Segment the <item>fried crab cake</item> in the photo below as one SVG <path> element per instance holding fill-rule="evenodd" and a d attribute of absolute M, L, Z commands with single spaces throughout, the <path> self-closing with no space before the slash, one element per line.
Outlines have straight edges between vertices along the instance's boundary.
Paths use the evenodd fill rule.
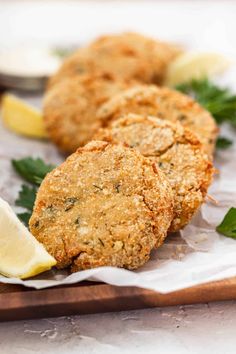
<path fill-rule="evenodd" d="M 50 90 L 54 85 L 59 83 L 65 79 L 70 78 L 87 75 L 96 75 L 97 70 L 94 59 L 91 55 L 87 47 L 83 47 L 85 48 L 80 48 L 76 51 L 70 55 L 66 57 L 61 66 L 55 74 L 51 76 L 46 87 Z"/>
<path fill-rule="evenodd" d="M 109 72 L 114 73 L 125 78 L 138 80 L 142 82 L 150 83 L 152 82 L 159 83 L 163 80 L 168 64 L 179 54 L 179 50 L 168 43 L 161 42 L 137 33 L 127 32 L 123 34 L 102 36 L 93 42 L 90 46 L 91 52 L 95 54 L 96 62 L 98 62 L 100 66 Z"/>
<path fill-rule="evenodd" d="M 207 156 L 203 151 L 202 146 L 195 134 L 178 123 L 173 123 L 153 117 L 143 117 L 138 115 L 130 114 L 125 117 L 113 122 L 109 128 L 100 130 L 94 138 L 115 143 L 123 143 L 132 148 L 139 150 L 144 156 L 149 158 L 152 162 L 157 164 L 164 173 L 172 186 L 174 194 L 174 217 L 169 230 L 171 232 L 176 232 L 186 225 L 203 202 L 212 179 L 213 169 L 212 165 Z"/>
<path fill-rule="evenodd" d="M 105 101 L 115 94 L 134 85 L 129 81 L 120 81 L 108 75 L 98 76 L 88 75 L 66 79 L 53 87 L 46 93 L 44 100 L 44 106 L 43 111 L 44 123 L 49 136 L 54 143 L 63 151 L 68 152 L 73 152 L 79 147 L 87 143 L 101 125 L 101 120 L 96 118 L 96 111 Z"/>
<path fill-rule="evenodd" d="M 139 152 L 121 145 L 114 145 L 100 141 L 94 141 L 79 149 L 62 164 L 46 176 L 39 189 L 30 223 L 30 229 L 32 233 L 39 241 L 43 243 L 49 253 L 56 258 L 58 268 L 71 267 L 72 271 L 81 270 L 101 266 L 114 266 L 132 269 L 140 267 L 149 259 L 150 253 L 154 246 L 162 245 L 173 216 L 173 201 L 172 190 L 164 174 L 158 169 L 154 163 L 142 156 Z"/>
<path fill-rule="evenodd" d="M 115 35 L 109 35 L 100 37 L 91 43 L 88 47 L 80 49 L 65 60 L 58 72 L 50 79 L 49 86 L 61 81 L 64 77 L 73 76 L 87 72 L 108 73 L 126 79 L 134 79 L 146 83 L 162 83 L 169 63 L 180 53 L 179 49 L 168 43 L 164 43 L 136 33 L 122 33 Z"/>
<path fill-rule="evenodd" d="M 149 86 L 141 86 L 134 87 L 118 94 L 112 98 L 99 109 L 98 113 L 98 117 L 102 120 L 107 123 L 120 117 L 125 114 L 132 113 L 155 116 L 159 118 L 175 122 L 179 121 L 184 126 L 192 130 L 203 144 L 205 149 L 209 156 L 212 156 L 214 149 L 218 131 L 217 126 L 211 114 L 199 105 L 198 103 L 188 96 L 177 91 L 164 87 L 160 88 L 155 86 Z"/>

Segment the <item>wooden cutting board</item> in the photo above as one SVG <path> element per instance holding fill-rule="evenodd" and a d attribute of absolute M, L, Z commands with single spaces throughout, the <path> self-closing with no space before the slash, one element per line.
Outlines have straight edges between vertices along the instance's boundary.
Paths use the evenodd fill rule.
<path fill-rule="evenodd" d="M 209 283 L 170 293 L 164 295 L 156 292 L 135 287 L 121 287 L 113 286 L 101 283 L 85 282 L 79 284 L 40 290 L 29 289 L 22 286 L 12 285 L 0 284 L 0 321 L 7 321 L 60 316 L 104 312 L 139 309 L 143 308 L 158 307 L 199 303 L 224 300 L 231 300 L 236 299 L 236 277 L 221 281 Z"/>

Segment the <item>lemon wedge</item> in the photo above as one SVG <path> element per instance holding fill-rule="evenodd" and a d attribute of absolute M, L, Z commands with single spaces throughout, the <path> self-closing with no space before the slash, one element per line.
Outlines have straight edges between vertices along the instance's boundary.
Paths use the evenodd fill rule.
<path fill-rule="evenodd" d="M 173 86 L 186 82 L 190 81 L 192 79 L 200 79 L 206 77 L 211 77 L 215 75 L 223 73 L 230 65 L 230 61 L 223 56 L 215 53 L 205 53 L 189 52 L 181 55 L 169 65 L 166 76 L 165 85 L 174 87 Z"/>
<path fill-rule="evenodd" d="M 9 129 L 18 134 L 19 134 L 34 138 L 46 138 L 47 136 L 46 132 L 43 125 L 43 120 L 41 112 L 32 106 L 26 103 L 15 96 L 8 94 L 4 94 L 2 101 L 2 117 L 5 124 Z"/>
<path fill-rule="evenodd" d="M 8 277 L 20 278 L 22 279 L 34 276 L 49 269 L 56 264 L 56 260 L 46 251 L 42 244 L 38 242 L 28 230 L 19 220 L 7 202 L 0 198 L 0 273 Z"/>

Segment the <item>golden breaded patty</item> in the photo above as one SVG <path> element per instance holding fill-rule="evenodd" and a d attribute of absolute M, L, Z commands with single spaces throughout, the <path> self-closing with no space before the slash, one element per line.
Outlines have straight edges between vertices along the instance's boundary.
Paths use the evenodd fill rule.
<path fill-rule="evenodd" d="M 149 158 L 152 162 L 156 163 L 166 176 L 172 186 L 174 194 L 174 217 L 169 230 L 171 232 L 178 231 L 186 225 L 203 202 L 212 179 L 213 171 L 213 167 L 195 134 L 178 123 L 173 123 L 153 117 L 143 117 L 139 115 L 130 114 L 122 118 L 113 122 L 110 127 L 106 129 L 102 129 L 96 134 L 95 139 L 100 140 L 105 140 L 114 143 L 123 143 L 130 147 L 134 148 L 141 152 L 144 156 Z"/>
<path fill-rule="evenodd" d="M 80 48 L 76 51 L 70 55 L 66 57 L 61 66 L 55 74 L 51 76 L 48 82 L 47 88 L 49 89 L 54 85 L 59 83 L 65 79 L 70 78 L 87 75 L 96 75 L 98 71 L 95 64 L 94 58 L 91 56 L 90 51 L 87 47 L 83 47 L 85 48 Z M 103 74 L 101 71 L 97 74 Z"/>
<path fill-rule="evenodd" d="M 106 101 L 115 94 L 133 85 L 134 83 L 117 80 L 108 75 L 99 76 L 89 75 L 85 75 L 66 79 L 60 83 L 52 87 L 45 95 L 44 102 L 43 114 L 45 126 L 50 138 L 62 151 L 69 152 L 73 152 L 79 147 L 87 143 L 101 125 L 101 120 L 96 117 L 97 109 Z"/>
<path fill-rule="evenodd" d="M 98 113 L 98 117 L 103 120 L 106 125 L 110 121 L 118 118 L 129 113 L 134 113 L 144 115 L 151 115 L 156 117 L 174 122 L 179 122 L 184 126 L 192 130 L 198 137 L 203 144 L 207 153 L 211 156 L 214 150 L 216 138 L 217 138 L 218 130 L 217 126 L 213 118 L 208 111 L 201 107 L 198 103 L 188 96 L 177 91 L 164 87 L 160 88 L 155 86 L 143 86 L 134 87 L 118 94 L 112 98 L 99 109 Z"/>
<path fill-rule="evenodd" d="M 155 40 L 137 33 L 123 33 L 119 34 L 103 36 L 98 38 L 87 47 L 80 49 L 71 56 L 67 58 L 60 69 L 50 80 L 49 87 L 69 76 L 73 76 L 87 72 L 107 73 L 126 79 L 134 79 L 146 83 L 161 83 L 164 78 L 168 64 L 179 54 L 179 50 L 172 45 Z"/>
<path fill-rule="evenodd" d="M 30 223 L 30 231 L 46 248 L 48 252 L 56 258 L 58 268 L 70 267 L 74 271 L 101 266 L 114 266 L 132 269 L 140 267 L 149 259 L 150 253 L 154 246 L 162 244 L 173 217 L 173 199 L 171 187 L 163 173 L 156 167 L 154 163 L 143 157 L 139 152 L 121 145 L 113 145 L 106 142 L 94 141 L 79 149 L 62 164 L 46 176 L 39 189 Z"/>

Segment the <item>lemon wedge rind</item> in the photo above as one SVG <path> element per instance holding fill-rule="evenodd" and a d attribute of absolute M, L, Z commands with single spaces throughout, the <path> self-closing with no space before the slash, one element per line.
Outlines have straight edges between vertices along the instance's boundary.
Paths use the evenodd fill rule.
<path fill-rule="evenodd" d="M 47 138 L 47 134 L 44 127 L 42 114 L 39 110 L 32 106 L 15 96 L 11 94 L 5 94 L 2 99 L 2 115 L 3 121 L 6 127 L 10 130 L 18 134 L 33 138 L 38 138 L 43 139 Z"/>
<path fill-rule="evenodd" d="M 25 279 L 36 275 L 52 268 L 56 264 L 56 260 L 48 253 L 42 244 L 38 242 L 28 230 L 19 220 L 7 202 L 0 198 L 0 273 L 8 277 Z"/>
<path fill-rule="evenodd" d="M 169 65 L 166 76 L 165 85 L 172 87 L 177 85 L 183 83 L 187 82 L 193 79 L 200 79 L 206 77 L 212 77 L 220 74 L 224 72 L 228 69 L 231 63 L 230 60 L 222 55 L 215 53 L 188 52 L 179 56 Z"/>

